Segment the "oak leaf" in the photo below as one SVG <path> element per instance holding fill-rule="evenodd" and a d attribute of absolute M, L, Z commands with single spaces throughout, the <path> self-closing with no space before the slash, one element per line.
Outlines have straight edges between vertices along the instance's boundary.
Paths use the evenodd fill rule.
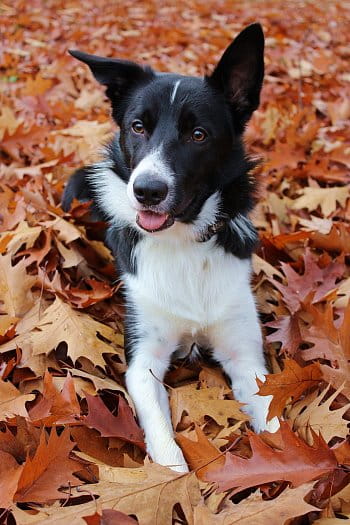
<path fill-rule="evenodd" d="M 25 461 L 27 456 L 33 457 L 39 444 L 41 431 L 24 418 L 20 416 L 16 416 L 15 420 L 16 428 L 16 432 L 15 434 L 6 427 L 4 432 L 0 432 L 0 450 L 11 454 L 21 465 Z M 10 424 L 14 424 L 12 420 Z"/>
<path fill-rule="evenodd" d="M 300 275 L 288 264 L 281 262 L 281 268 L 287 280 L 287 286 L 274 279 L 269 278 L 269 280 L 281 293 L 282 299 L 292 314 L 294 314 L 300 309 L 302 304 L 309 294 L 313 293 L 312 303 L 315 303 L 320 301 L 336 288 L 336 280 L 343 275 L 345 267 L 343 263 L 337 261 L 333 262 L 322 268 L 317 264 L 317 260 L 310 250 L 306 250 L 304 257 L 304 273 Z"/>
<path fill-rule="evenodd" d="M 265 324 L 266 327 L 273 328 L 276 330 L 265 338 L 268 343 L 276 342 L 281 342 L 281 352 L 285 352 L 292 357 L 296 354 L 303 340 L 301 335 L 299 323 L 300 323 L 298 314 L 292 314 L 287 316 L 281 316 L 276 320 Z"/>
<path fill-rule="evenodd" d="M 190 384 L 175 389 L 171 391 L 170 399 L 170 403 L 174 428 L 180 422 L 183 412 L 187 412 L 192 421 L 199 423 L 203 422 L 205 415 L 209 416 L 215 420 L 219 425 L 226 426 L 229 418 L 235 419 L 241 421 L 248 421 L 250 417 L 239 410 L 243 405 L 237 401 L 224 399 L 224 387 L 212 387 L 197 390 L 194 386 Z"/>
<path fill-rule="evenodd" d="M 101 481 L 97 484 L 89 485 L 89 493 L 99 497 L 97 501 L 100 506 L 106 508 L 112 508 L 126 514 L 131 514 L 136 516 L 140 524 L 172 525 L 172 519 L 173 509 L 176 504 L 180 505 L 188 525 L 194 525 L 193 512 L 201 497 L 198 482 L 195 476 L 191 474 L 179 474 L 165 467 L 155 464 L 147 464 L 141 468 L 114 468 L 114 475 L 115 482 Z M 76 518 L 92 515 L 96 512 L 96 501 L 74 506 L 61 508 L 45 507 L 42 514 L 37 515 L 37 523 L 42 523 L 43 525 L 55 523 L 55 519 L 59 519 L 65 524 Z M 77 492 L 73 487 L 72 496 L 81 496 L 81 492 Z"/>
<path fill-rule="evenodd" d="M 350 422 L 343 419 L 344 414 L 350 409 L 350 403 L 346 404 L 342 407 L 337 409 L 331 410 L 331 405 L 341 391 L 341 388 L 328 397 L 329 386 L 317 396 L 308 396 L 294 404 L 287 414 L 289 420 L 293 421 L 293 427 L 304 440 L 311 444 L 313 443 L 313 432 L 320 433 L 327 443 L 334 437 L 340 437 L 345 439 L 349 433 L 348 424 Z"/>
<path fill-rule="evenodd" d="M 302 351 L 303 359 L 308 360 L 317 358 L 327 359 L 334 368 L 325 365 L 321 365 L 324 379 L 337 388 L 344 386 L 343 392 L 348 396 L 350 395 L 350 339 L 349 335 L 350 317 L 350 303 L 347 305 L 341 325 L 336 327 L 334 321 L 334 310 L 331 304 L 327 302 L 323 310 L 311 304 L 305 306 L 306 310 L 312 315 L 312 324 L 302 331 L 304 340 L 313 344 L 314 346 Z"/>
<path fill-rule="evenodd" d="M 133 518 L 119 511 L 112 509 L 103 509 L 101 514 L 96 513 L 91 516 L 84 516 L 83 518 L 88 525 L 138 525 L 138 522 Z"/>
<path fill-rule="evenodd" d="M 21 221 L 17 226 L 15 230 L 10 231 L 6 231 L 1 234 L 1 239 L 8 235 L 12 236 L 7 245 L 7 250 L 13 254 L 17 252 L 19 248 L 23 245 L 27 248 L 31 248 L 40 234 L 42 230 L 41 226 L 29 226 L 27 221 Z"/>
<path fill-rule="evenodd" d="M 278 450 L 266 444 L 260 436 L 249 431 L 248 435 L 252 451 L 252 458 L 241 458 L 229 452 L 226 455 L 224 468 L 206 473 L 205 480 L 216 482 L 220 491 L 233 489 L 234 494 L 247 488 L 275 481 L 288 481 L 295 487 L 333 471 L 338 466 L 334 453 L 329 449 L 321 436 L 313 435 L 313 446 L 309 446 L 292 432 L 286 422 L 282 422 L 279 430 L 273 436 L 281 439 L 281 445 Z"/>
<path fill-rule="evenodd" d="M 47 354 L 58 346 L 59 343 L 65 341 L 68 347 L 68 354 L 74 362 L 80 357 L 84 356 L 96 365 L 104 367 L 105 363 L 102 357 L 103 353 L 116 354 L 122 355 L 121 350 L 115 347 L 123 344 L 123 338 L 121 334 L 115 333 L 113 329 L 108 326 L 98 322 L 88 315 L 74 310 L 60 299 L 57 296 L 55 301 L 44 313 L 40 321 L 37 325 L 36 330 L 31 332 L 30 337 L 34 356 L 43 353 Z M 108 344 L 98 337 L 98 333 L 113 344 Z"/>
<path fill-rule="evenodd" d="M 324 217 L 329 217 L 337 208 L 337 203 L 339 203 L 342 208 L 345 208 L 346 201 L 349 197 L 349 190 L 348 186 L 344 186 L 340 187 L 329 187 L 325 188 L 307 187 L 303 188 L 300 192 L 301 196 L 294 201 L 291 207 L 294 209 L 299 210 L 305 208 L 309 211 L 315 211 L 319 206 Z"/>
<path fill-rule="evenodd" d="M 82 426 L 71 427 L 71 434 L 79 449 L 85 456 L 81 456 L 79 452 L 76 452 L 77 455 L 95 464 L 99 462 L 103 463 L 105 465 L 115 467 L 119 466 L 124 466 L 124 453 L 118 449 L 110 447 L 108 438 L 104 438 L 97 430 Z"/>
<path fill-rule="evenodd" d="M 1 450 L 0 451 L 0 508 L 8 508 L 12 506 L 14 496 L 16 492 L 19 479 L 21 475 L 23 470 L 23 466 L 18 464 L 14 457 L 10 454 Z"/>
<path fill-rule="evenodd" d="M 49 426 L 53 424 L 67 424 L 77 422 L 80 418 L 80 406 L 77 399 L 73 380 L 69 372 L 66 378 L 61 393 L 55 388 L 51 374 L 47 371 L 44 376 L 44 386 L 41 400 L 29 410 L 29 415 L 32 421 L 40 422 L 41 425 Z"/>
<path fill-rule="evenodd" d="M 10 253 L 6 255 L 0 255 L 0 304 L 2 312 L 14 317 L 22 317 L 33 305 L 34 300 L 31 290 L 36 281 L 36 278 L 27 274 L 26 269 L 26 264 L 25 260 L 22 260 L 13 266 L 11 262 L 11 255 Z"/>
<path fill-rule="evenodd" d="M 209 510 L 207 506 L 202 503 L 195 508 L 194 513 L 194 521 L 195 525 L 268 525 L 283 525 L 290 522 L 290 519 L 319 509 L 305 502 L 304 498 L 309 493 L 312 488 L 312 484 L 305 484 L 295 489 L 287 488 L 281 495 L 274 499 L 265 501 L 259 493 L 252 494 L 247 498 L 237 504 L 229 502 L 225 504 L 219 514 L 212 514 Z"/>
<path fill-rule="evenodd" d="M 196 474 L 198 478 L 204 480 L 206 473 L 219 467 L 224 465 L 224 457 L 220 452 L 208 439 L 200 427 L 195 426 L 195 429 L 197 440 L 195 441 L 179 433 L 176 436 L 176 440 L 181 447 L 187 462 L 191 470 L 196 470 Z"/>
<path fill-rule="evenodd" d="M 56 499 L 60 499 L 64 496 L 58 489 L 63 486 L 74 486 L 79 484 L 78 479 L 72 474 L 80 469 L 82 465 L 68 457 L 75 444 L 70 439 L 69 429 L 64 430 L 59 436 L 53 428 L 47 441 L 45 429 L 42 430 L 39 445 L 33 458 L 27 457 L 26 461 L 22 470 L 14 500 L 18 502 L 29 502 L 34 501 L 40 503 L 44 503 Z"/>
<path fill-rule="evenodd" d="M 270 403 L 268 417 L 269 420 L 276 416 L 281 416 L 286 405 L 289 399 L 297 399 L 308 389 L 319 385 L 322 380 L 322 373 L 319 363 L 314 363 L 305 367 L 299 366 L 297 362 L 292 359 L 285 359 L 283 371 L 280 373 L 266 375 L 265 383 L 257 377 L 257 383 L 259 387 L 259 396 L 272 395 L 273 397 Z"/>
<path fill-rule="evenodd" d="M 93 396 L 86 394 L 88 406 L 88 415 L 83 422 L 89 427 L 98 430 L 103 437 L 116 437 L 134 444 L 144 449 L 143 432 L 136 423 L 132 410 L 122 396 L 118 396 L 118 413 L 115 417 L 108 409 L 99 396 Z"/>
<path fill-rule="evenodd" d="M 6 381 L 6 382 L 0 379 L 0 420 L 5 420 L 6 418 L 10 418 L 16 415 L 28 417 L 27 408 L 26 410 L 25 403 L 31 401 L 36 398 L 34 394 L 23 394 L 10 382 Z"/>
<path fill-rule="evenodd" d="M 44 142 L 47 137 L 48 129 L 43 125 L 39 126 L 35 124 L 28 128 L 22 122 L 12 135 L 6 129 L 2 138 L 1 149 L 14 159 L 20 162 L 22 152 L 26 155 L 32 155 L 35 147 L 39 143 Z"/>

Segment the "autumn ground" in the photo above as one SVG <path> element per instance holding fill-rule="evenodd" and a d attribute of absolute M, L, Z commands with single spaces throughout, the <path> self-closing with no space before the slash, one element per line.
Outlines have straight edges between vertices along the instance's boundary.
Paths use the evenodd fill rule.
<path fill-rule="evenodd" d="M 1 57 L 0 170 L 0 375 L 0 517 L 1 523 L 148 524 L 336 524 L 350 518 L 350 444 L 346 441 L 350 411 L 350 312 L 349 308 L 350 280 L 346 264 L 350 251 L 348 187 L 350 159 L 349 120 L 349 4 L 341 1 L 303 2 L 242 2 L 193 0 L 148 2 L 65 1 L 10 1 L 0 4 Z M 177 435 L 193 473 L 180 476 L 145 459 L 142 434 L 134 419 L 129 398 L 123 387 L 124 360 L 122 331 L 123 303 L 110 254 L 99 239 L 102 226 L 87 223 L 86 206 L 76 204 L 69 215 L 60 210 L 61 191 L 71 171 L 96 155 L 96 148 L 112 131 L 107 102 L 85 66 L 67 56 L 68 48 L 148 62 L 155 68 L 199 75 L 209 71 L 230 40 L 244 25 L 260 20 L 266 33 L 266 75 L 262 104 L 245 134 L 251 152 L 266 159 L 258 173 L 262 198 L 253 216 L 262 240 L 254 262 L 254 283 L 266 336 L 266 349 L 274 374 L 259 386 L 261 395 L 273 394 L 270 413 L 287 419 L 278 435 L 256 435 L 247 429 L 247 418 L 233 399 L 220 371 L 181 363 L 166 376 Z"/>

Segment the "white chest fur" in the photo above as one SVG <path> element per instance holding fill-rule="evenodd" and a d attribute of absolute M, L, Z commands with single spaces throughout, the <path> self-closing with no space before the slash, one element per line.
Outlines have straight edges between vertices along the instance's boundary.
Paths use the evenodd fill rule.
<path fill-rule="evenodd" d="M 152 309 L 173 318 L 173 322 L 182 323 L 184 331 L 201 331 L 220 320 L 232 316 L 234 308 L 243 303 L 245 295 L 250 294 L 249 287 L 250 263 L 247 259 L 241 260 L 225 252 L 222 248 L 215 246 L 214 238 L 204 243 L 189 241 L 173 242 L 175 241 L 147 237 L 138 243 L 134 253 L 137 263 L 137 276 L 125 276 L 127 287 L 133 298 L 144 309 Z"/>

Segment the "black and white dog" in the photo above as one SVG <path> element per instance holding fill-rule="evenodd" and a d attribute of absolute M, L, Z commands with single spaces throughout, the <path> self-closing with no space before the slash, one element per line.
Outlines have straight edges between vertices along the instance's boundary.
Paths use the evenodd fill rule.
<path fill-rule="evenodd" d="M 253 205 L 253 185 L 249 173 L 254 164 L 246 157 L 242 136 L 245 125 L 258 105 L 264 70 L 264 37 L 260 24 L 253 24 L 242 31 L 226 50 L 211 76 L 200 78 L 157 72 L 128 61 L 99 57 L 72 50 L 71 55 L 87 64 L 98 81 L 107 87 L 107 95 L 111 100 L 113 116 L 121 131 L 106 148 L 104 161 L 78 170 L 70 179 L 63 198 L 63 209 L 68 210 L 73 198 L 93 200 L 93 212 L 108 221 L 107 242 L 112 249 L 126 287 L 126 353 L 129 366 L 125 380 L 144 431 L 148 452 L 153 460 L 181 472 L 188 471 L 184 456 L 174 440 L 167 393 L 162 381 L 173 356 L 184 355 L 194 344 L 221 364 L 231 381 L 235 397 L 246 405 L 254 429 L 275 431 L 279 426 L 276 418 L 267 423 L 266 418 L 270 398 L 257 396 L 256 376 L 262 378 L 267 372 L 264 361 L 262 339 L 256 308 L 250 287 L 251 255 L 257 240 L 257 234 L 247 215 Z"/>

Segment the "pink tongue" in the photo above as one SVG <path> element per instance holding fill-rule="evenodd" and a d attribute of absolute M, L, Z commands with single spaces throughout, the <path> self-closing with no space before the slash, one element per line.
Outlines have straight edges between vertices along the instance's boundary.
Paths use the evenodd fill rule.
<path fill-rule="evenodd" d="M 150 231 L 157 230 L 162 227 L 168 218 L 168 214 L 160 214 L 152 212 L 146 211 L 140 211 L 138 214 L 138 224 L 143 228 Z"/>

